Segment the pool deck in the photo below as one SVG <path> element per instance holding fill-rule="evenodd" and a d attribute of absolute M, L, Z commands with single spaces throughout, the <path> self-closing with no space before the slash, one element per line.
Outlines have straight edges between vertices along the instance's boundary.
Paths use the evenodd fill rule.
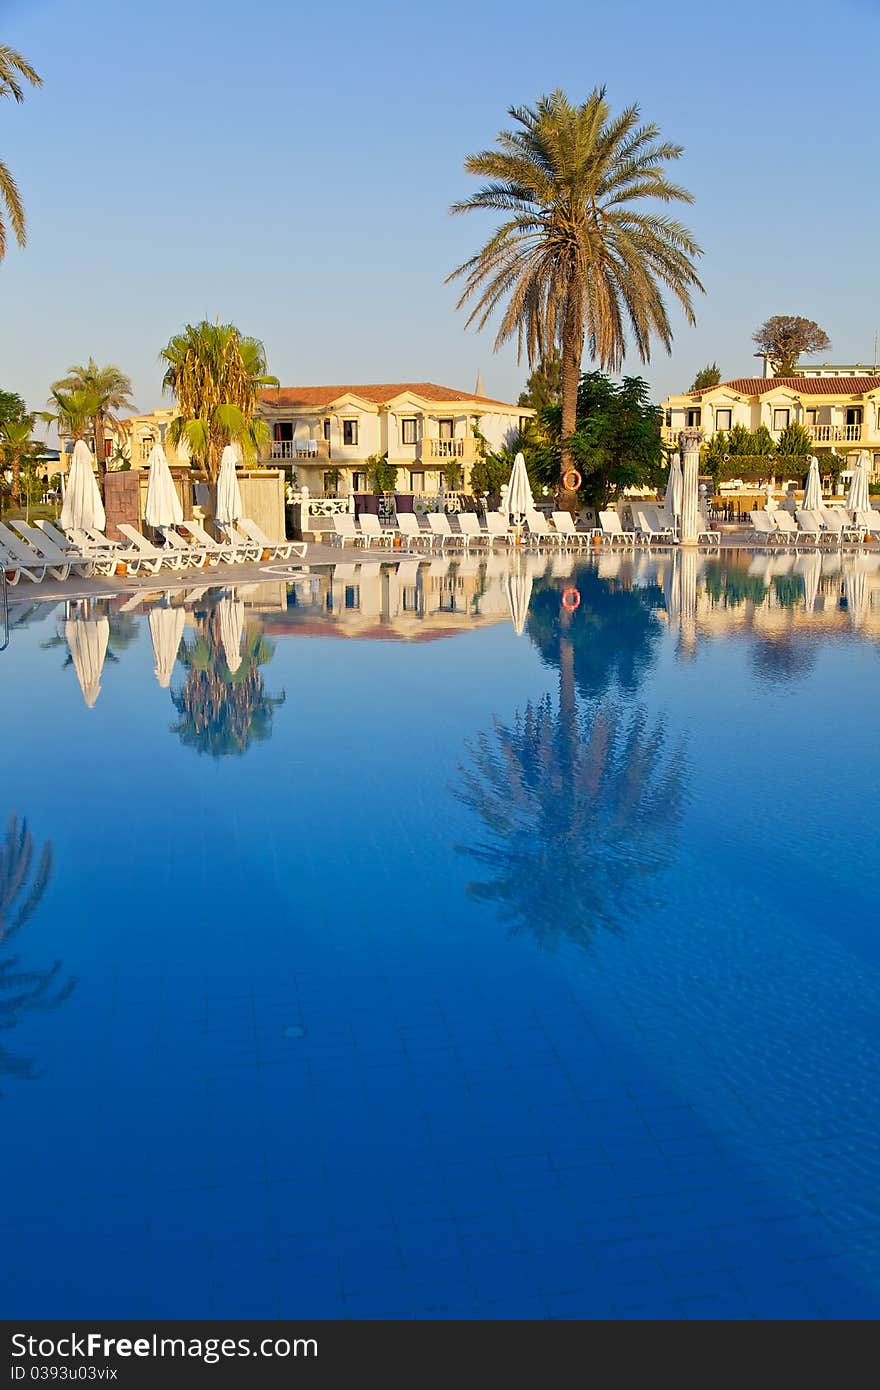
<path fill-rule="evenodd" d="M 10 606 L 42 600 L 56 602 L 80 598 L 107 597 L 140 591 L 173 590 L 272 583 L 332 565 L 371 562 L 378 565 L 402 561 L 437 559 L 439 555 L 422 549 L 417 550 L 353 547 L 311 542 L 303 559 L 261 561 L 244 564 L 219 564 L 204 568 L 188 568 L 114 577 L 96 575 L 91 578 L 73 577 L 62 582 L 50 576 L 37 585 L 24 578 L 8 590 Z M 844 554 L 875 553 L 880 549 L 880 540 L 870 543 L 797 547 L 778 544 L 771 546 L 755 544 L 749 532 L 724 532 L 717 547 L 701 545 L 693 548 L 703 556 L 735 550 L 785 554 L 792 552 L 829 554 L 842 550 Z M 591 554 L 630 554 L 633 547 L 605 546 L 596 549 L 574 548 L 562 552 L 571 557 L 573 564 Z M 658 556 L 669 553 L 677 547 L 655 545 L 649 549 Z M 523 553 L 559 555 L 553 546 L 539 551 L 529 549 Z M 462 554 L 456 547 L 445 551 L 446 558 L 453 560 Z M 491 553 L 482 546 L 471 554 Z M 502 549 L 496 548 L 494 554 L 505 554 Z"/>

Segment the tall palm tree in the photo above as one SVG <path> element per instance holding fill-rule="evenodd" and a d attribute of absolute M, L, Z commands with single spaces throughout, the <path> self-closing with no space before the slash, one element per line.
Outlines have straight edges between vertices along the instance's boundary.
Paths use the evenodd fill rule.
<path fill-rule="evenodd" d="M 176 398 L 181 414 L 173 420 L 168 434 L 173 444 L 185 443 L 191 455 L 202 463 L 211 481 L 217 477 L 222 449 L 229 442 L 239 443 L 249 459 L 269 439 L 268 425 L 253 418 L 262 387 L 280 384 L 277 378 L 268 374 L 265 350 L 260 341 L 242 334 L 234 325 L 203 321 L 176 334 L 159 355 L 165 369 L 162 387 Z"/>
<path fill-rule="evenodd" d="M 554 349 L 561 353 L 562 440 L 561 475 L 574 464 L 568 441 L 576 428 L 577 391 L 586 339 L 591 357 L 606 371 L 619 371 L 626 347 L 627 325 L 643 362 L 649 360 L 653 337 L 671 351 L 672 335 L 663 289 L 668 290 L 694 323 L 691 290 L 703 288 L 693 266 L 701 251 L 686 226 L 650 207 L 650 203 L 693 202 L 691 193 L 668 180 L 665 165 L 682 154 L 682 147 L 661 139 L 656 124 L 641 124 L 637 104 L 613 116 L 603 88 L 596 88 L 583 104 L 574 106 L 560 89 L 540 99 L 535 107 L 510 107 L 515 129 L 500 131 L 494 148 L 467 156 L 465 171 L 488 180 L 476 194 L 452 207 L 455 214 L 484 208 L 507 216 L 479 253 L 457 268 L 448 279 L 465 278 L 459 309 L 475 299 L 467 322 L 482 328 L 495 310 L 502 310 L 495 348 L 514 338 L 530 364 L 551 361 Z"/>
<path fill-rule="evenodd" d="M 102 486 L 106 473 L 106 428 L 108 424 L 118 432 L 119 428 L 118 412 L 133 409 L 131 395 L 133 388 L 130 378 L 119 368 L 112 364 L 101 367 L 90 356 L 87 365 L 75 365 L 68 368 L 66 376 L 53 383 L 53 392 L 82 392 L 94 398 L 95 404 L 91 417 L 97 463 Z"/>
<path fill-rule="evenodd" d="M 0 98 L 11 97 L 18 105 L 23 102 L 25 94 L 23 83 L 28 82 L 34 87 L 42 86 L 42 78 L 20 53 L 8 46 L 0 44 Z M 4 205 L 13 234 L 21 248 L 26 244 L 26 231 L 24 210 L 17 184 L 7 166 L 0 160 L 0 261 L 4 257 L 6 250 L 6 223 L 3 213 Z"/>

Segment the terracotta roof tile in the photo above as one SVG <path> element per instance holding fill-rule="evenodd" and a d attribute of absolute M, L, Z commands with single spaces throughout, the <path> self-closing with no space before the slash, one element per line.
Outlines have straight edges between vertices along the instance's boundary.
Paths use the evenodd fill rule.
<path fill-rule="evenodd" d="M 327 407 L 342 396 L 352 394 L 375 404 L 384 404 L 407 391 L 433 402 L 475 402 L 497 406 L 508 406 L 512 409 L 519 410 L 518 406 L 433 383 L 409 383 L 358 385 L 304 386 L 267 388 L 260 393 L 265 403 L 299 408 L 314 407 L 319 409 Z"/>
<path fill-rule="evenodd" d="M 743 395 L 763 395 L 778 387 L 791 389 L 803 395 L 860 395 L 880 388 L 880 376 L 866 376 L 847 377 L 819 377 L 739 378 L 721 383 L 716 387 L 686 393 L 692 396 L 702 396 L 710 390 L 725 388 Z"/>

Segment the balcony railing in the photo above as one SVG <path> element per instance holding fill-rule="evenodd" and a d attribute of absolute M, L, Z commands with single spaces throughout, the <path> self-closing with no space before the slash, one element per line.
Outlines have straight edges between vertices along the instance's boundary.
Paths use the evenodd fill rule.
<path fill-rule="evenodd" d="M 470 463 L 476 461 L 476 449 L 475 442 L 472 438 L 441 439 L 425 437 L 421 442 L 420 453 L 421 460 L 425 463 L 450 461 L 454 460 Z"/>
<path fill-rule="evenodd" d="M 847 425 L 808 425 L 807 428 L 814 442 L 819 443 L 858 442 L 862 439 L 863 426 L 859 424 L 849 424 Z"/>
<path fill-rule="evenodd" d="M 304 461 L 313 460 L 327 460 L 328 454 L 326 441 L 302 439 L 298 440 L 276 440 L 271 443 L 271 456 L 273 460 L 292 462 L 298 460 Z"/>

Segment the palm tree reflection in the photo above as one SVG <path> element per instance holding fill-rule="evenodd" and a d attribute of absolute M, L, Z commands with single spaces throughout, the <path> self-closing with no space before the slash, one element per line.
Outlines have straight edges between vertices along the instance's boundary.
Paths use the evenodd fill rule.
<path fill-rule="evenodd" d="M 196 617 L 196 638 L 182 642 L 177 658 L 187 673 L 182 685 L 172 691 L 172 701 L 180 717 L 173 729 L 186 746 L 215 757 L 245 753 L 252 743 L 271 738 L 274 709 L 284 703 L 286 694 L 272 695 L 267 692 L 260 668 L 271 660 L 274 648 L 254 621 L 246 622 L 242 616 L 237 632 L 230 634 L 230 623 L 235 620 L 238 605 L 232 615 L 218 605 Z"/>
<path fill-rule="evenodd" d="M 52 856 L 50 843 L 44 845 L 36 862 L 33 838 L 25 820 L 14 814 L 9 817 L 5 838 L 0 844 L 0 947 L 5 947 L 29 921 L 39 904 L 51 876 Z M 10 1030 L 17 1026 L 27 1012 L 55 1009 L 72 993 L 77 981 L 60 979 L 61 964 L 58 960 L 46 970 L 25 969 L 17 955 L 5 956 L 0 957 L 0 1030 Z M 37 1074 L 33 1059 L 20 1056 L 0 1045 L 0 1076 L 7 1075 L 23 1080 L 34 1079 Z"/>
<path fill-rule="evenodd" d="M 556 705 L 549 695 L 531 705 L 509 725 L 498 721 L 470 747 L 470 764 L 462 769 L 457 797 L 477 813 L 485 830 L 481 840 L 458 849 L 479 864 L 487 876 L 468 885 L 471 895 L 494 904 L 513 932 L 530 931 L 547 950 L 567 941 L 588 948 L 601 927 L 619 933 L 627 920 L 651 907 L 655 876 L 673 860 L 676 830 L 682 814 L 684 769 L 681 748 L 670 749 L 663 721 L 651 722 L 641 708 L 628 716 L 610 699 L 581 712 L 573 702 L 568 650 L 562 653 L 560 696 Z"/>

